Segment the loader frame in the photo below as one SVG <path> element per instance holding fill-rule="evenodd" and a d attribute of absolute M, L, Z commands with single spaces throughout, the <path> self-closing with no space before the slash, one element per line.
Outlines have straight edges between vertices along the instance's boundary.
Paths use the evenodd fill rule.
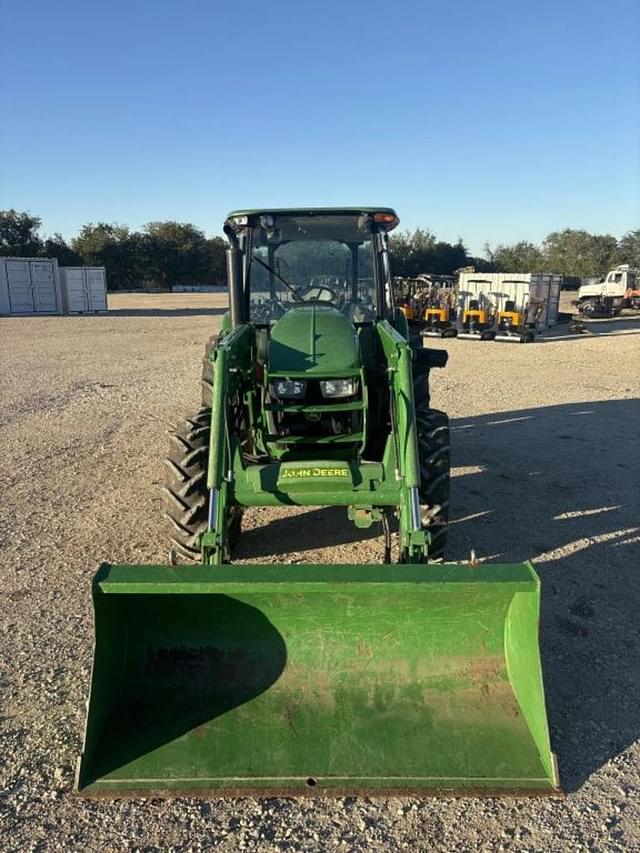
<path fill-rule="evenodd" d="M 365 527 L 381 519 L 382 514 L 398 507 L 400 550 L 406 562 L 424 562 L 428 556 L 430 538 L 420 521 L 418 488 L 420 477 L 414 407 L 414 373 L 421 370 L 426 374 L 434 357 L 424 350 L 418 354 L 388 321 L 382 320 L 374 325 L 386 360 L 391 404 L 392 427 L 380 462 L 323 459 L 319 457 L 311 462 L 274 460 L 263 464 L 249 464 L 244 460 L 240 438 L 230 426 L 229 400 L 243 400 L 249 414 L 249 427 L 259 448 L 265 448 L 269 440 L 267 426 L 255 396 L 254 328 L 247 324 L 240 324 L 226 333 L 210 356 L 213 364 L 212 410 L 207 483 L 209 491 L 209 526 L 201 541 L 203 563 L 210 564 L 228 563 L 230 557 L 227 530 L 227 518 L 231 506 L 308 506 L 339 505 L 348 506 L 350 516 L 358 526 Z M 266 372 L 261 382 L 268 383 L 269 377 Z M 338 404 L 356 407 L 360 403 Z"/>

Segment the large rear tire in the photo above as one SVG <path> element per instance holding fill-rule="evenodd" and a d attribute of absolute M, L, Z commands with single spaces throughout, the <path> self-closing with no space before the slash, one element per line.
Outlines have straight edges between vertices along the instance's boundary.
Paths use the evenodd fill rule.
<path fill-rule="evenodd" d="M 211 409 L 203 406 L 194 417 L 184 419 L 170 431 L 169 453 L 165 461 L 166 465 L 165 484 L 163 488 L 164 502 L 164 513 L 172 546 L 177 556 L 190 562 L 200 562 L 200 536 L 207 530 L 209 498 L 207 478 Z M 236 544 L 241 531 L 242 509 L 236 506 L 230 509 L 227 524 L 227 533 L 230 549 Z"/>

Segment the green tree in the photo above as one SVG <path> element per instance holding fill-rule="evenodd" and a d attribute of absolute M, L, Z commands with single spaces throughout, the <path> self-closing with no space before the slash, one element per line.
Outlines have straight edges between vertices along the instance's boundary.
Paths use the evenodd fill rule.
<path fill-rule="evenodd" d="M 563 231 L 553 232 L 546 237 L 543 244 L 545 264 L 549 271 L 561 273 L 570 276 L 588 277 L 605 275 L 610 268 L 615 265 L 618 247 L 618 242 L 613 235 L 596 235 L 583 230 L 564 229 Z"/>
<path fill-rule="evenodd" d="M 66 242 L 60 233 L 56 233 L 51 237 L 47 237 L 44 241 L 42 254 L 48 258 L 56 258 L 60 266 L 73 266 L 82 265 L 83 262 L 81 256 L 76 253 Z"/>
<path fill-rule="evenodd" d="M 619 264 L 628 264 L 635 268 L 640 269 L 640 229 L 627 232 L 618 243 L 616 255 L 616 262 Z"/>
<path fill-rule="evenodd" d="M 495 272 L 495 265 L 491 259 L 492 255 L 492 251 L 490 248 L 489 244 L 485 244 L 484 250 L 486 257 L 468 256 L 465 266 L 473 267 L 477 272 Z"/>
<path fill-rule="evenodd" d="M 432 272 L 436 274 L 447 275 L 452 274 L 456 269 L 466 266 L 469 262 L 467 251 L 461 239 L 459 239 L 454 245 L 445 241 L 438 241 L 425 259 L 425 263 L 428 264 L 427 272 Z"/>
<path fill-rule="evenodd" d="M 78 236 L 73 239 L 71 246 L 74 252 L 81 257 L 84 264 L 102 266 L 106 268 L 108 287 L 112 289 L 130 289 L 138 285 L 143 273 L 143 256 L 141 235 L 131 231 L 125 226 L 100 222 L 96 224 L 90 223 L 82 227 Z"/>
<path fill-rule="evenodd" d="M 482 264 L 484 268 L 482 271 L 491 272 L 496 272 L 496 262 L 495 253 L 496 251 L 489 242 L 485 242 L 483 249 L 485 258 L 471 258 L 472 264 L 480 272 L 480 268 L 479 264 Z"/>
<path fill-rule="evenodd" d="M 389 238 L 389 246 L 392 268 L 395 275 L 410 276 L 415 276 L 422 272 L 428 271 L 424 268 L 422 261 L 428 253 L 436 245 L 436 237 L 431 231 L 417 228 L 414 232 L 404 231 L 391 234 Z"/>
<path fill-rule="evenodd" d="M 438 240 L 430 230 L 418 229 L 413 232 L 406 231 L 391 235 L 389 239 L 389 246 L 392 270 L 394 275 L 413 277 L 421 273 L 450 274 L 456 269 L 469 263 L 467 252 L 461 239 L 454 244 Z"/>
<path fill-rule="evenodd" d="M 493 249 L 490 257 L 495 271 L 523 273 L 528 272 L 542 272 L 545 266 L 545 259 L 540 247 L 528 241 L 521 241 L 512 245 L 500 244 Z"/>
<path fill-rule="evenodd" d="M 220 237 L 212 237 L 207 240 L 208 260 L 208 274 L 206 279 L 207 283 L 218 284 L 222 284 L 226 283 L 226 241 Z"/>
<path fill-rule="evenodd" d="M 196 284 L 211 281 L 211 272 L 212 250 L 203 232 L 191 223 L 165 222 L 151 222 L 144 226 L 144 252 L 148 275 L 164 287 L 169 288 L 177 284 Z"/>
<path fill-rule="evenodd" d="M 0 211 L 0 256 L 28 257 L 41 256 L 43 252 L 43 244 L 38 232 L 41 225 L 41 219 L 26 212 L 19 212 L 14 209 Z"/>

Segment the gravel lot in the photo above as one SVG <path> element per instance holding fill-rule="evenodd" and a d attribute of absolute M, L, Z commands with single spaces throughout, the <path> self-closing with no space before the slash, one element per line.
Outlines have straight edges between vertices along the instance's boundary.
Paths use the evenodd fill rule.
<path fill-rule="evenodd" d="M 640 430 L 638 362 L 640 319 L 590 325 L 591 334 L 530 345 L 448 341 L 449 367 L 433 376 L 433 403 L 452 415 L 454 470 L 450 559 L 464 560 L 472 546 L 485 559 L 509 561 L 533 558 L 543 581 L 541 640 L 552 739 L 567 797 L 562 800 L 287 799 L 86 801 L 71 797 L 75 761 L 80 748 L 93 633 L 89 581 L 99 561 L 164 562 L 167 554 L 160 512 L 166 423 L 199 403 L 199 372 L 204 340 L 218 327 L 224 298 L 207 294 L 120 296 L 110 297 L 111 314 L 101 317 L 0 318 L 0 484 L 4 501 L 0 522 L 2 610 L 0 796 L 0 847 L 4 850 L 88 849 L 101 850 L 201 849 L 242 850 L 640 850 L 640 511 L 637 443 Z M 301 510 L 292 514 L 263 508 L 249 513 L 238 558 L 253 561 L 362 562 L 381 558 L 381 541 L 352 529 L 343 510 Z"/>

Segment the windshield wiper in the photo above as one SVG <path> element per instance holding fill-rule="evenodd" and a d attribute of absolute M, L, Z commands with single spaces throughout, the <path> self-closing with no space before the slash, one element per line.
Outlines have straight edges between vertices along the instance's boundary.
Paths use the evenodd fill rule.
<path fill-rule="evenodd" d="M 289 290 L 293 295 L 297 301 L 301 302 L 305 301 L 298 293 L 294 287 L 288 282 L 274 269 L 268 264 L 258 257 L 256 255 L 253 251 L 251 255 L 252 260 L 254 260 L 264 268 L 277 277 Z"/>

